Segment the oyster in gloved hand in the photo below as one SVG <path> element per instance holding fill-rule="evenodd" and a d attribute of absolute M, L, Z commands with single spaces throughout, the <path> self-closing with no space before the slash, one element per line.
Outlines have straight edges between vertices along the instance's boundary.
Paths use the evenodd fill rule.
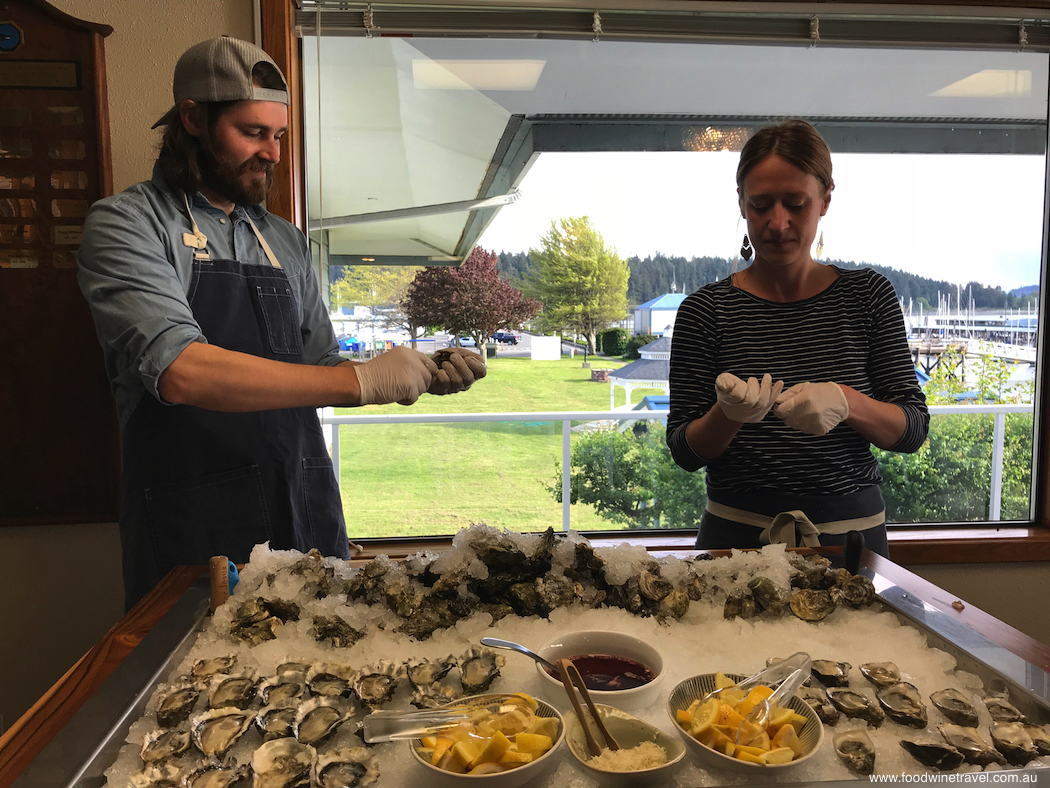
<path fill-rule="evenodd" d="M 430 357 L 438 368 L 438 373 L 433 378 L 427 392 L 434 395 L 443 395 L 457 393 L 469 389 L 473 382 L 486 376 L 487 368 L 484 360 L 478 353 L 462 348 L 450 347 L 438 351 Z"/>

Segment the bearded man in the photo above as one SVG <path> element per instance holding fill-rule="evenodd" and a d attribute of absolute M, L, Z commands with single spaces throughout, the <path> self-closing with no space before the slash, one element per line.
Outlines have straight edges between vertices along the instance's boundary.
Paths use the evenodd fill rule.
<path fill-rule="evenodd" d="M 486 371 L 477 354 L 457 354 L 440 369 L 424 354 L 400 346 L 364 364 L 343 360 L 310 261 L 309 242 L 300 230 L 263 208 L 288 122 L 289 89 L 273 59 L 250 43 L 223 36 L 197 44 L 180 56 L 173 78 L 174 106 L 153 126 L 165 128 L 152 178 L 91 206 L 78 256 L 78 281 L 92 311 L 123 433 L 123 470 L 120 524 L 126 608 L 130 609 L 174 566 L 203 564 L 217 554 L 245 563 L 254 544 L 269 542 L 274 549 L 320 550 L 324 555 L 350 557 L 338 483 L 316 413 L 317 407 L 414 402 L 424 393 L 446 394 L 464 390 Z"/>

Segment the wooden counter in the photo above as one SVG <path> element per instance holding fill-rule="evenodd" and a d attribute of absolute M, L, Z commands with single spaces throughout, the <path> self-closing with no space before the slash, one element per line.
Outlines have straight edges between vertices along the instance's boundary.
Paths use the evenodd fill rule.
<path fill-rule="evenodd" d="M 92 695 L 192 585 L 206 574 L 207 567 L 178 567 L 167 575 L 158 586 L 121 620 L 0 738 L 0 788 L 8 788 Z M 1038 642 L 980 610 L 958 599 L 900 566 L 866 550 L 861 564 L 946 616 L 1045 672 L 1050 673 L 1050 647 Z M 696 555 L 695 551 L 679 550 L 673 542 L 655 540 L 646 546 L 655 556 L 671 554 L 681 557 Z M 820 551 L 831 556 L 841 552 L 841 548 L 825 548 Z M 389 552 L 394 557 L 405 554 L 393 543 Z M 429 543 L 427 549 L 441 549 L 441 545 Z M 352 564 L 365 563 L 360 558 Z"/>

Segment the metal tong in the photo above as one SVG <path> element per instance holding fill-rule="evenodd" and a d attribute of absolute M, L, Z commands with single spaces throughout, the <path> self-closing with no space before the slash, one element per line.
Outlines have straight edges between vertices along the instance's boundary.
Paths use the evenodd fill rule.
<path fill-rule="evenodd" d="M 577 697 L 575 689 L 579 691 L 595 724 L 606 743 L 606 747 L 611 750 L 619 750 L 620 746 L 606 727 L 599 712 L 590 696 L 582 676 L 570 659 L 560 659 L 556 664 L 564 687 L 583 730 L 589 751 L 595 757 L 601 754 L 603 748 L 592 734 L 585 715 Z"/>
<path fill-rule="evenodd" d="M 456 727 L 461 722 L 469 720 L 480 711 L 496 713 L 505 712 L 521 704 L 506 704 L 505 700 L 514 696 L 507 694 L 492 694 L 475 699 L 467 703 L 454 704 L 438 709 L 409 712 L 389 711 L 375 711 L 364 718 L 362 732 L 365 742 L 374 743 L 419 738 Z"/>

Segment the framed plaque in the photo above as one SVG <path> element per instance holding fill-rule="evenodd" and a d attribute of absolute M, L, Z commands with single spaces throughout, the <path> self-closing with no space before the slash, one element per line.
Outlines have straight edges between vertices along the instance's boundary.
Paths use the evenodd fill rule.
<path fill-rule="evenodd" d="M 112 27 L 78 20 L 39 0 L 0 0 L 0 371 L 0 525 L 116 521 L 119 480 L 119 430 L 89 310 L 76 282 L 76 256 L 90 203 L 112 193 L 105 66 L 103 42 Z"/>

